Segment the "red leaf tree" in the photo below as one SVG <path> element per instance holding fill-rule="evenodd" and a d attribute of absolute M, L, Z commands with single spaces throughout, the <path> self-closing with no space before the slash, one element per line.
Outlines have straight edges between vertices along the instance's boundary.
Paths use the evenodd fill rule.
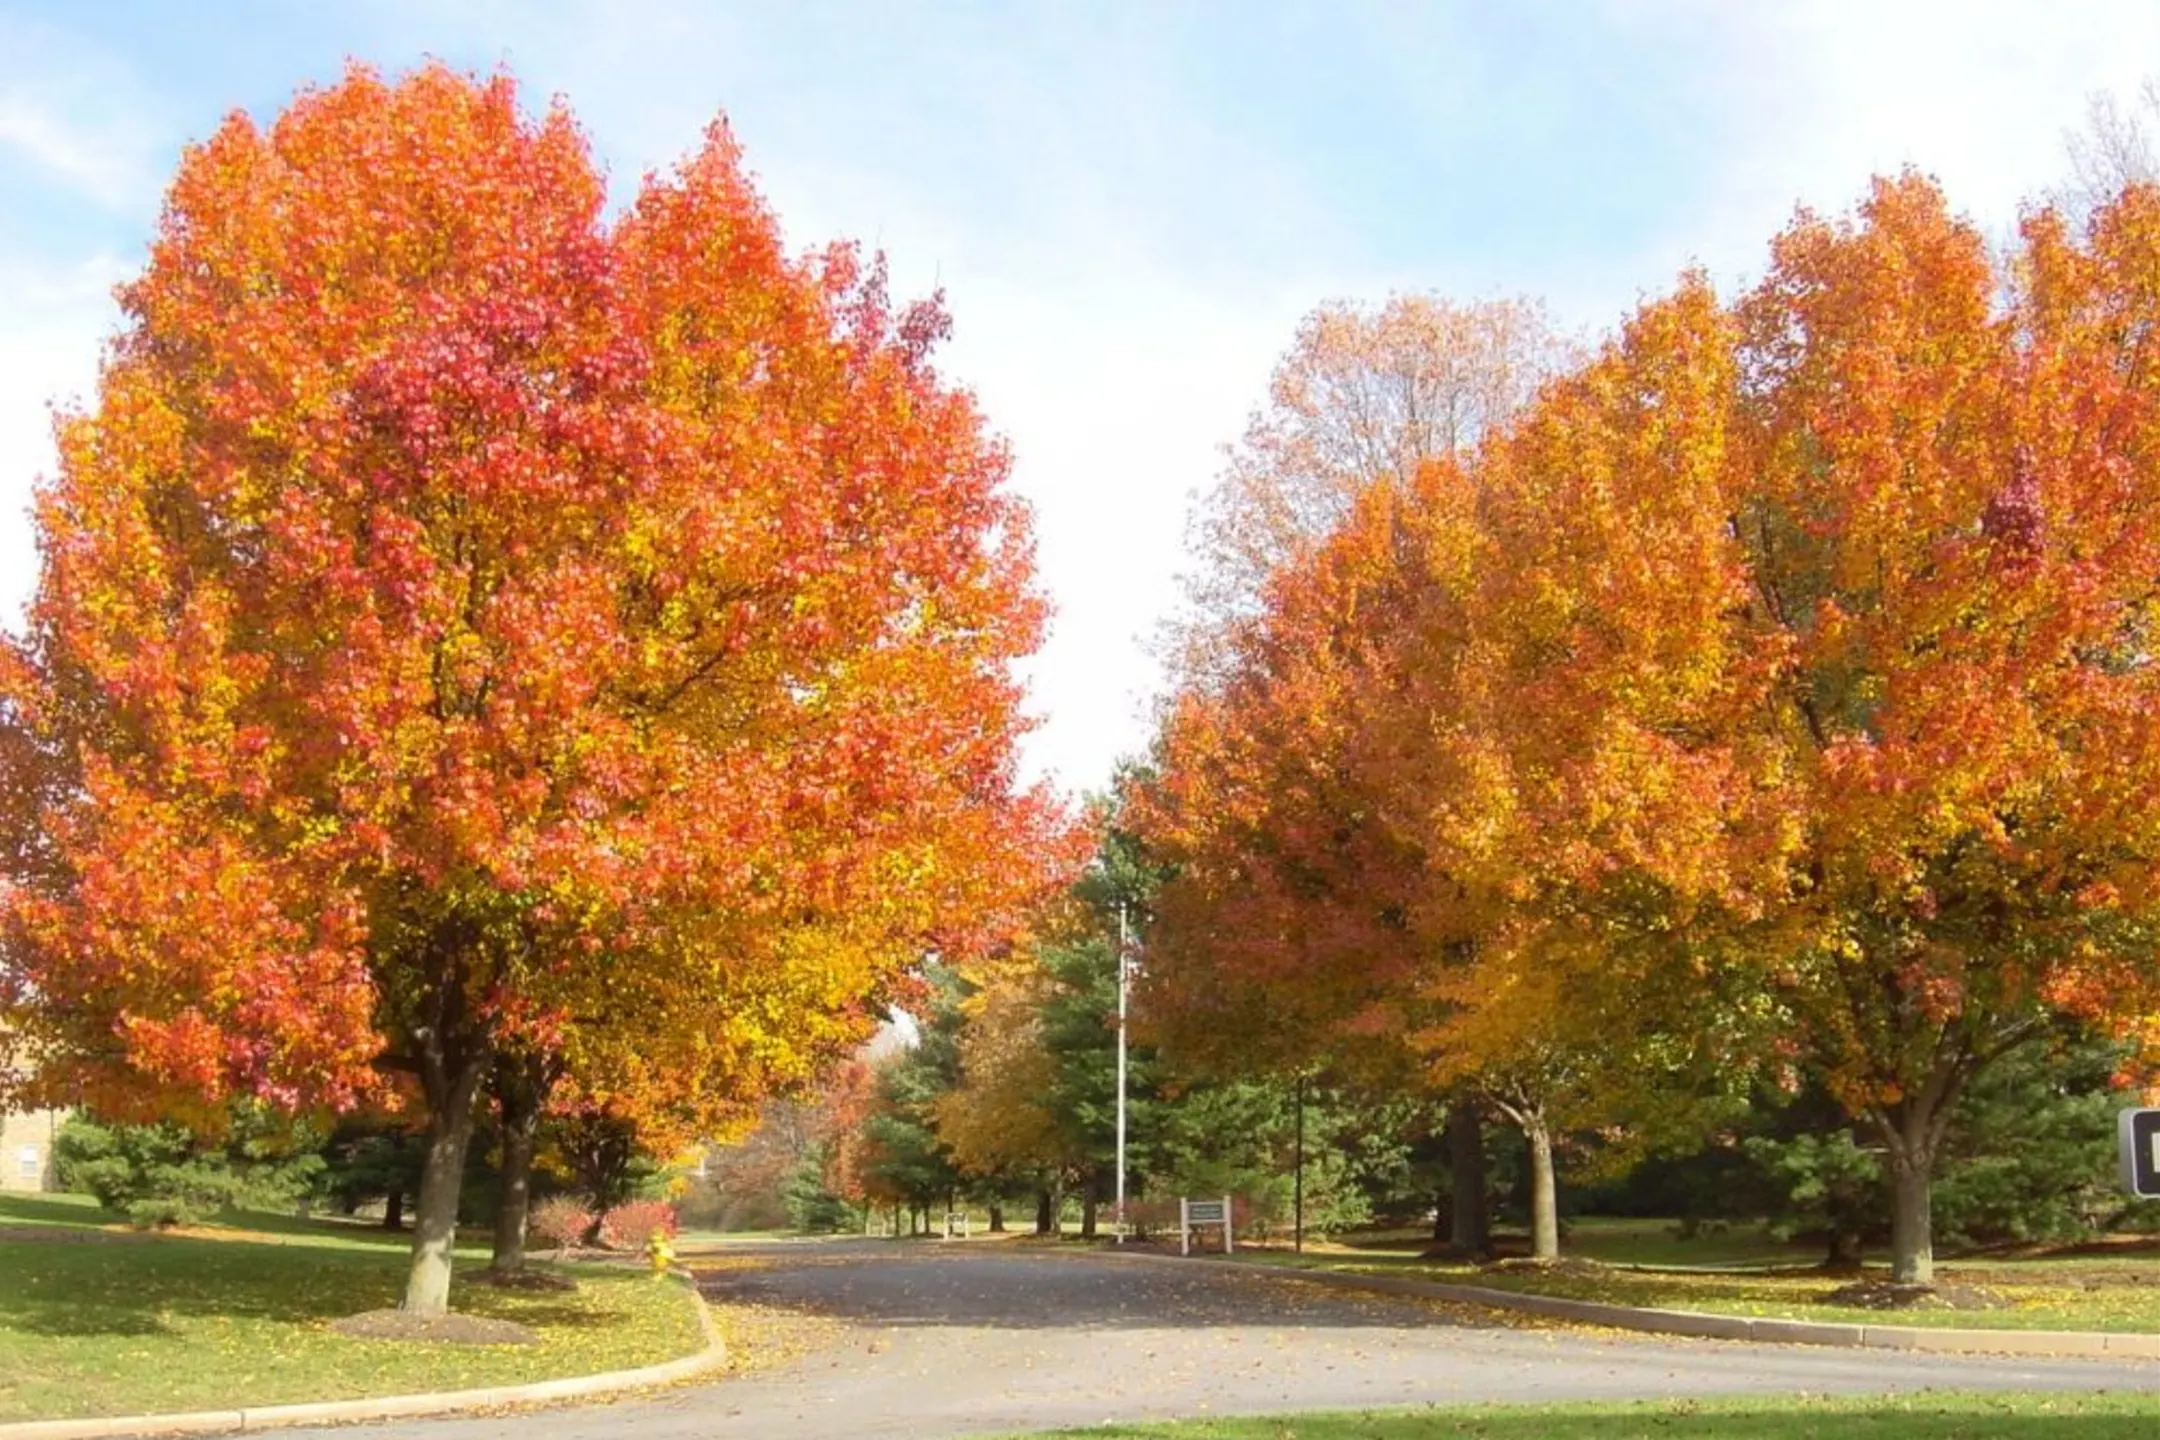
<path fill-rule="evenodd" d="M 91 409 L 62 419 L 60 468 L 38 500 L 45 564 L 27 628 L 0 670 L 8 789 L 32 819 L 8 837 L 9 1012 L 49 1087 L 78 1085 L 102 1108 L 212 1106 L 235 1094 L 339 1108 L 380 1091 L 385 1067 L 412 1070 L 429 1119 L 408 1309 L 443 1309 L 457 1186 L 478 1088 L 506 1045 L 597 1056 L 664 1035 L 655 1053 L 688 1059 L 713 1031 L 745 1076 L 787 1074 L 804 1012 L 846 1012 L 929 946 L 960 947 L 988 932 L 1033 883 L 1053 810 L 1012 783 L 1018 696 L 1008 668 L 1039 636 L 1026 510 L 1006 490 L 1007 455 L 928 361 L 946 320 L 935 304 L 897 308 L 851 248 L 791 258 L 723 131 L 609 223 L 601 178 L 567 113 L 524 113 L 512 85 L 430 67 L 392 84 L 364 70 L 298 100 L 266 130 L 237 115 L 184 158 Z M 770 983 L 777 956 L 809 967 Z"/>

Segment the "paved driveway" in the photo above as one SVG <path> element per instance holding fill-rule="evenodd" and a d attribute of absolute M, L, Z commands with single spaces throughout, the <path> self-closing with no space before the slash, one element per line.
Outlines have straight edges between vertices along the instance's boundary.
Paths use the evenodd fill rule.
<path fill-rule="evenodd" d="M 938 1437 L 1210 1414 L 1485 1401 L 1550 1401 L 1760 1393 L 1890 1392 L 1935 1388 L 2160 1389 L 2156 1364 L 1932 1356 L 1521 1328 L 1491 1315 L 1416 1300 L 1331 1289 L 1283 1277 L 1091 1255 L 1045 1254 L 1009 1244 L 868 1242 L 744 1247 L 742 1267 L 709 1275 L 707 1294 L 837 1320 L 816 1348 L 773 1369 L 621 1404 L 484 1419 L 393 1423 L 368 1433 L 425 1440 L 559 1440 L 627 1434 L 657 1440 Z"/>

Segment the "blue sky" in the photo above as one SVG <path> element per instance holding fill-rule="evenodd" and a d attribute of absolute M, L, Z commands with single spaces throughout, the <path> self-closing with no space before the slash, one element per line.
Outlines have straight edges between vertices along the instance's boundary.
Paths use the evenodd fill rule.
<path fill-rule="evenodd" d="M 1145 640 L 1173 603 L 1187 497 L 1210 480 L 1301 313 L 1321 300 L 1426 288 L 1465 298 L 1520 292 L 1545 297 L 1566 322 L 1595 332 L 1693 262 L 1736 284 L 1798 202 L 1842 208 L 1877 170 L 1918 163 L 1989 227 L 2008 226 L 2020 200 L 2063 177 L 2065 140 L 2097 91 L 2131 92 L 2160 66 L 2160 5 L 2144 0 L 1852 4 L 1677 0 L 1422 4 L 1116 3 L 670 3 L 666 0 L 544 3 L 0 3 L 0 617 L 12 621 L 31 586 L 34 555 L 25 509 L 34 477 L 50 465 L 45 405 L 90 392 L 113 284 L 137 266 L 178 151 L 236 106 L 267 117 L 302 83 L 333 81 L 348 56 L 394 70 L 431 54 L 474 69 L 508 65 L 534 102 L 564 96 L 622 191 L 690 148 L 707 119 L 725 110 L 793 240 L 853 237 L 887 249 L 902 291 L 944 286 L 957 324 L 945 369 L 974 388 L 1017 450 L 1016 481 L 1037 505 L 1043 572 L 1060 616 L 1029 677 L 1044 724 L 1028 748 L 1029 765 L 1075 787 L 1099 784 L 1116 754 L 1142 746 L 1155 673 Z"/>

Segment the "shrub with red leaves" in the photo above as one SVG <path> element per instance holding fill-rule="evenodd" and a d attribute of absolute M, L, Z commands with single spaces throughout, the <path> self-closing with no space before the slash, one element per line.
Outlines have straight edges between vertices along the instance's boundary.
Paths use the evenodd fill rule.
<path fill-rule="evenodd" d="M 653 1232 L 658 1230 L 671 1239 L 678 1234 L 679 1224 L 674 1205 L 662 1200 L 635 1200 L 618 1206 L 608 1212 L 602 1223 L 600 1237 L 603 1244 L 612 1249 L 641 1249 Z"/>
<path fill-rule="evenodd" d="M 562 1249 L 576 1245 L 591 1226 L 592 1213 L 572 1196 L 556 1196 L 541 1201 L 532 1207 L 528 1220 L 528 1232 L 532 1240 L 546 1247 Z"/>

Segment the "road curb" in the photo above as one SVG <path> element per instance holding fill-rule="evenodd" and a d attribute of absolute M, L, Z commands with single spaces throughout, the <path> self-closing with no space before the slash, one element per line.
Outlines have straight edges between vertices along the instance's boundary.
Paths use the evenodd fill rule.
<path fill-rule="evenodd" d="M 1207 1257 L 1177 1257 L 1111 1249 L 1097 1253 L 1115 1254 L 1128 1261 L 1209 1266 L 1364 1291 L 1418 1296 L 1549 1318 L 1655 1334 L 1832 1347 L 2065 1358 L 2160 1359 L 2160 1333 L 1985 1330 L 1822 1322 L 1625 1306 L 1436 1281 L 1318 1271 Z M 0 1440 L 11 1440 L 1 1429 Z"/>
<path fill-rule="evenodd" d="M 725 1362 L 729 1353 L 693 1275 L 679 1268 L 673 1273 L 688 1284 L 704 1341 L 702 1349 L 690 1355 L 644 1367 L 520 1384 L 451 1391 L 204 1411 L 0 1424 L 0 1440 L 111 1440 L 115 1437 L 133 1437 L 239 1433 L 314 1424 L 338 1424 L 398 1418 L 443 1415 L 597 1398 L 679 1382 L 711 1371 Z"/>

